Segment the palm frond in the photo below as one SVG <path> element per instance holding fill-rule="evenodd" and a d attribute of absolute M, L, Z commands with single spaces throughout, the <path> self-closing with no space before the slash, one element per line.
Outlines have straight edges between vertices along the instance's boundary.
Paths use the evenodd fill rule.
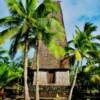
<path fill-rule="evenodd" d="M 7 50 L 0 50 L 0 56 L 8 52 L 7 51 Z"/>
<path fill-rule="evenodd" d="M 50 1 L 44 0 L 43 3 L 41 3 L 36 9 L 36 13 L 35 11 L 34 15 L 36 18 L 40 18 L 43 17 L 41 18 L 45 17 L 49 16 L 48 17 L 52 16 L 52 17 L 56 18 L 55 14 L 56 16 L 58 12 L 59 13 L 60 12 L 60 8 L 59 4 L 55 1 L 51 0 Z"/>
<path fill-rule="evenodd" d="M 15 34 L 15 31 L 16 33 L 19 28 L 19 26 L 16 27 L 8 28 L 0 32 L 0 37 L 4 37 L 2 36 L 7 37 L 5 36 L 10 37 Z"/>
<path fill-rule="evenodd" d="M 74 40 L 71 40 L 67 42 L 68 45 L 74 42 L 72 41 Z"/>
<path fill-rule="evenodd" d="M 23 34 L 27 32 L 29 28 L 28 22 L 25 20 L 22 26 L 22 34 Z"/>
<path fill-rule="evenodd" d="M 56 13 L 60 11 L 59 7 L 59 3 L 55 1 L 51 0 L 47 1 L 45 0 L 44 3 L 46 8 L 46 12 L 51 13 L 51 14 Z"/>
<path fill-rule="evenodd" d="M 20 6 L 17 0 L 5 0 L 9 8 L 9 10 L 11 13 L 11 14 L 15 15 L 13 14 L 17 15 L 24 16 L 25 11 L 24 13 L 21 5 Z"/>
<path fill-rule="evenodd" d="M 32 28 L 37 27 L 37 20 L 35 18 L 29 17 L 28 16 L 28 20 L 30 24 L 31 25 L 33 25 L 30 27 L 34 27 Z"/>
<path fill-rule="evenodd" d="M 42 37 L 42 41 L 43 41 L 45 45 L 48 45 L 53 37 L 54 37 L 54 34 L 46 32 L 45 30 L 41 30 Z"/>
<path fill-rule="evenodd" d="M 36 48 L 36 39 L 32 38 L 28 38 L 29 42 L 29 49 L 32 48 Z M 23 52 L 24 50 L 24 48 L 25 44 L 24 46 L 25 42 L 22 38 L 19 42 L 18 47 L 18 49 L 22 50 Z"/>
<path fill-rule="evenodd" d="M 82 33 L 81 32 L 81 31 L 77 25 L 75 26 L 76 28 L 75 33 L 78 34 Z"/>
<path fill-rule="evenodd" d="M 40 18 L 38 19 L 38 23 L 40 28 L 41 26 L 42 30 L 44 29 L 46 33 L 51 33 L 51 35 L 53 35 L 55 39 L 59 39 L 59 40 L 64 41 L 64 29 L 63 26 L 56 19 L 52 18 L 49 19 L 48 18 Z M 41 30 L 41 29 L 40 30 Z"/>
<path fill-rule="evenodd" d="M 26 8 L 25 10 L 24 5 L 22 1 L 23 0 L 19 0 L 19 2 L 18 2 L 21 8 L 22 12 L 26 13 Z"/>
<path fill-rule="evenodd" d="M 95 39 L 100 40 L 100 35 L 95 35 L 97 36 L 93 36 L 92 39 L 95 40 Z"/>
<path fill-rule="evenodd" d="M 0 32 L 0 43 L 4 43 L 6 40 L 10 38 L 18 31 L 19 27 L 19 26 L 15 27 L 14 27 L 6 29 Z"/>
<path fill-rule="evenodd" d="M 38 1 L 39 0 L 26 0 L 26 9 L 29 16 L 32 16 L 36 8 Z"/>
<path fill-rule="evenodd" d="M 65 47 L 65 50 L 68 55 L 69 54 L 73 54 L 74 49 L 68 45 Z"/>
<path fill-rule="evenodd" d="M 12 59 L 15 55 L 17 51 L 19 42 L 21 37 L 22 30 L 22 26 L 16 35 L 16 38 L 13 39 L 9 52 L 9 53 L 11 56 Z"/>
<path fill-rule="evenodd" d="M 87 53 L 93 58 L 98 59 L 99 58 L 100 60 L 100 50 L 92 50 Z"/>
<path fill-rule="evenodd" d="M 21 41 L 17 44 L 17 50 L 22 50 L 20 51 L 24 52 L 24 46 L 25 42 L 23 40 L 19 40 Z"/>
<path fill-rule="evenodd" d="M 0 21 L 0 26 L 3 26 L 12 27 L 16 25 L 18 25 L 22 22 L 21 21 L 18 17 L 6 16 L 8 17 L 1 18 Z"/>
<path fill-rule="evenodd" d="M 52 11 L 50 10 L 55 11 L 57 12 L 59 9 L 58 5 L 59 7 L 59 2 L 52 0 L 47 0 L 49 1 L 45 0 L 42 2 L 45 4 L 47 11 Z"/>
<path fill-rule="evenodd" d="M 84 32 L 86 32 L 87 36 L 93 32 L 96 31 L 97 28 L 98 27 L 89 22 L 86 22 L 84 26 Z"/>
<path fill-rule="evenodd" d="M 95 42 L 91 42 L 92 48 L 95 50 L 99 50 L 100 48 L 100 43 Z"/>
<path fill-rule="evenodd" d="M 0 45 L 4 44 L 6 40 L 5 38 L 0 36 Z"/>
<path fill-rule="evenodd" d="M 44 4 L 45 3 L 41 3 L 36 9 L 34 13 L 33 12 L 33 17 L 36 18 L 40 18 L 45 16 L 49 14 L 46 12 L 46 8 Z"/>
<path fill-rule="evenodd" d="M 86 43 L 86 45 L 89 44 L 88 39 L 85 33 L 80 31 L 78 28 L 76 31 L 76 33 L 73 38 L 73 42 L 76 48 L 79 48 L 83 46 L 86 47 L 84 46 Z M 83 43 L 84 45 L 82 45 Z"/>
<path fill-rule="evenodd" d="M 48 47 L 48 48 L 53 55 L 54 53 L 54 56 L 58 59 L 62 58 L 62 56 L 63 58 L 66 53 L 63 47 L 58 44 L 57 42 L 52 39 L 47 47 Z"/>

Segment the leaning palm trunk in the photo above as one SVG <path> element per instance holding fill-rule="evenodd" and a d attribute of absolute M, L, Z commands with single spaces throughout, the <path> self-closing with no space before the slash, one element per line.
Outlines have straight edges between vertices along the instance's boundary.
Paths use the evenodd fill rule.
<path fill-rule="evenodd" d="M 27 77 L 28 73 L 27 75 L 28 71 L 28 39 L 25 40 L 25 44 L 24 57 L 24 99 L 26 100 L 30 100 L 29 93 L 28 85 L 27 81 Z"/>
<path fill-rule="evenodd" d="M 41 40 L 37 39 L 37 45 L 36 58 L 36 69 L 37 67 L 36 72 L 36 100 L 39 100 L 39 51 L 40 45 L 40 41 Z"/>
<path fill-rule="evenodd" d="M 74 78 L 71 89 L 70 90 L 69 96 L 68 99 L 69 100 L 73 99 L 72 98 L 73 91 L 76 83 L 78 70 L 78 68 L 77 66 L 75 73 Z"/>

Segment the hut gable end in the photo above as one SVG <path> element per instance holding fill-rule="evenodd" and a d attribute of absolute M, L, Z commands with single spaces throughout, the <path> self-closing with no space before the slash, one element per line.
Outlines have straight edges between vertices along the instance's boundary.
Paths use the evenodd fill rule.
<path fill-rule="evenodd" d="M 45 43 L 41 43 L 39 51 L 39 57 L 40 55 L 39 59 L 40 69 L 56 69 L 63 68 L 59 65 L 61 65 L 60 61 L 62 60 L 60 58 L 59 60 L 54 57 L 54 56 L 48 49 L 44 44 Z M 63 17 L 61 9 L 60 2 L 56 1 L 58 2 L 55 2 L 57 5 L 59 9 L 58 13 L 55 14 L 56 17 L 63 26 L 64 27 L 63 21 Z M 64 41 L 65 42 L 61 42 L 59 39 L 57 40 L 59 44 L 63 47 L 66 45 L 66 36 L 64 33 L 64 39 L 63 37 Z M 34 56 L 33 64 L 32 68 L 33 66 L 33 69 L 36 69 L 36 56 Z M 66 66 L 62 67 L 66 69 L 67 67 L 68 69 L 68 65 Z M 67 64 L 69 63 L 65 63 Z M 54 17 L 54 14 L 53 15 Z"/>

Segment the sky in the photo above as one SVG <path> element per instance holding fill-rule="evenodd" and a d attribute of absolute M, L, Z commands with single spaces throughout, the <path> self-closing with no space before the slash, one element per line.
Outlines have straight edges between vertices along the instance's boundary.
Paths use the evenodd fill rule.
<path fill-rule="evenodd" d="M 91 22 L 93 23 L 98 27 L 96 32 L 94 33 L 100 34 L 100 0 L 61 0 L 61 3 L 63 14 L 65 26 L 65 28 L 67 35 L 68 40 L 72 39 L 73 35 L 75 32 L 75 25 L 79 26 L 82 30 L 83 27 L 85 22 Z"/>
<path fill-rule="evenodd" d="M 65 24 L 65 29 L 67 36 L 67 40 L 68 40 L 72 39 L 73 35 L 75 32 L 75 27 L 76 25 L 80 27 L 82 29 L 84 25 L 85 22 L 91 22 L 93 23 L 98 27 L 96 32 L 94 33 L 99 34 L 100 34 L 100 0 L 59 0 L 61 1 L 61 5 L 63 14 L 64 26 Z M 8 11 L 8 10 L 4 1 L 5 0 L 0 0 L 0 18 L 1 18 L 9 14 Z M 5 47 L 7 48 L 9 46 L 8 43 Z"/>

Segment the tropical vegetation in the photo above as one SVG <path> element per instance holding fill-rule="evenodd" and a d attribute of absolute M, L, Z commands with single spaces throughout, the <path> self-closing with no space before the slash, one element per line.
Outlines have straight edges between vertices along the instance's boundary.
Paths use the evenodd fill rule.
<path fill-rule="evenodd" d="M 57 19 L 52 13 L 56 13 L 58 9 L 56 3 L 54 4 L 55 3 L 51 0 L 47 1 L 48 0 L 44 0 L 42 4 L 38 5 L 38 0 L 26 0 L 25 3 L 25 4 L 20 0 L 5 0 L 9 9 L 10 13 L 10 15 L 1 19 L 0 20 L 0 25 L 5 26 L 3 31 L 0 32 L 0 36 L 2 37 L 1 43 L 5 41 L 8 36 L 11 40 L 12 41 L 10 49 L 10 54 L 12 58 L 13 58 L 19 47 L 24 48 L 24 81 L 25 89 L 24 87 L 25 93 L 25 100 L 29 100 L 30 99 L 29 96 L 27 81 L 27 77 L 28 59 L 28 52 L 30 47 L 34 47 L 36 49 L 37 53 L 37 74 L 36 92 L 36 100 L 39 100 L 39 85 L 38 81 L 39 65 L 39 48 L 41 41 L 45 43 L 44 44 L 48 45 L 48 48 L 57 56 L 65 54 L 61 51 L 65 51 L 57 44 L 57 38 L 61 39 L 63 35 L 63 28 L 62 26 Z M 58 49 L 58 47 L 61 52 L 60 53 L 56 50 L 54 49 Z M 54 31 L 50 29 L 54 28 L 55 27 Z"/>
<path fill-rule="evenodd" d="M 65 48 L 62 48 L 59 44 L 58 40 L 62 42 L 63 42 L 64 38 L 64 29 L 62 23 L 58 21 L 60 20 L 55 15 L 59 12 L 58 3 L 52 0 L 43 0 L 43 2 L 38 4 L 38 0 L 5 0 L 6 3 L 10 13 L 9 15 L 5 17 L 0 19 L 0 26 L 4 28 L 2 30 L 0 33 L 0 44 L 3 44 L 8 38 L 11 42 L 9 52 L 1 47 L 0 48 L 0 90 L 12 83 L 12 81 L 19 79 L 22 79 L 24 76 L 24 99 L 26 100 L 30 100 L 30 97 L 28 85 L 28 67 L 32 66 L 33 60 L 29 66 L 29 59 L 30 59 L 28 54 L 31 48 L 35 48 L 36 58 L 36 95 L 34 99 L 39 100 L 39 69 L 40 68 L 39 61 L 40 57 L 39 53 L 40 47 L 42 43 L 45 44 L 55 57 L 56 58 L 64 58 L 64 57 L 69 60 L 69 63 L 71 67 L 70 73 L 71 79 L 71 86 L 69 94 L 68 100 L 72 100 L 72 98 L 75 87 L 79 86 L 80 91 L 91 92 L 95 93 L 99 93 L 100 91 L 100 42 L 100 35 L 97 35 L 93 33 L 97 28 L 93 23 L 87 22 L 85 24 L 82 31 L 77 25 L 76 28 L 75 33 L 72 40 L 68 41 Z M 18 50 L 22 50 L 22 54 L 20 58 L 21 59 L 20 61 L 15 59 L 14 58 Z M 32 53 L 34 59 L 34 52 L 33 54 Z M 57 96 L 59 98 L 58 93 Z"/>
<path fill-rule="evenodd" d="M 92 35 L 93 31 L 95 31 L 97 27 L 93 24 L 88 22 L 86 24 L 85 22 L 84 29 L 82 32 L 79 28 L 79 27 L 76 26 L 76 31 L 73 37 L 73 40 L 69 41 L 65 49 L 66 49 L 67 55 L 65 56 L 69 56 L 66 58 L 69 58 L 71 66 L 73 66 L 72 69 L 74 76 L 73 82 L 72 85 L 69 96 L 69 100 L 71 100 L 72 96 L 72 93 L 75 86 L 77 80 L 77 76 L 79 72 L 79 71 L 83 70 L 83 67 L 82 67 L 85 63 L 86 61 L 86 66 L 85 64 L 86 68 L 88 69 L 87 67 L 90 66 L 92 65 L 89 65 L 87 64 L 91 61 L 94 61 L 91 59 L 95 59 L 97 63 L 99 61 L 100 57 L 100 45 L 97 41 L 93 41 L 97 39 L 98 40 L 100 40 L 100 35 L 94 35 L 94 36 Z M 95 69 L 95 65 L 93 65 L 92 66 L 94 66 Z M 98 77 L 100 77 L 99 75 Z"/>

